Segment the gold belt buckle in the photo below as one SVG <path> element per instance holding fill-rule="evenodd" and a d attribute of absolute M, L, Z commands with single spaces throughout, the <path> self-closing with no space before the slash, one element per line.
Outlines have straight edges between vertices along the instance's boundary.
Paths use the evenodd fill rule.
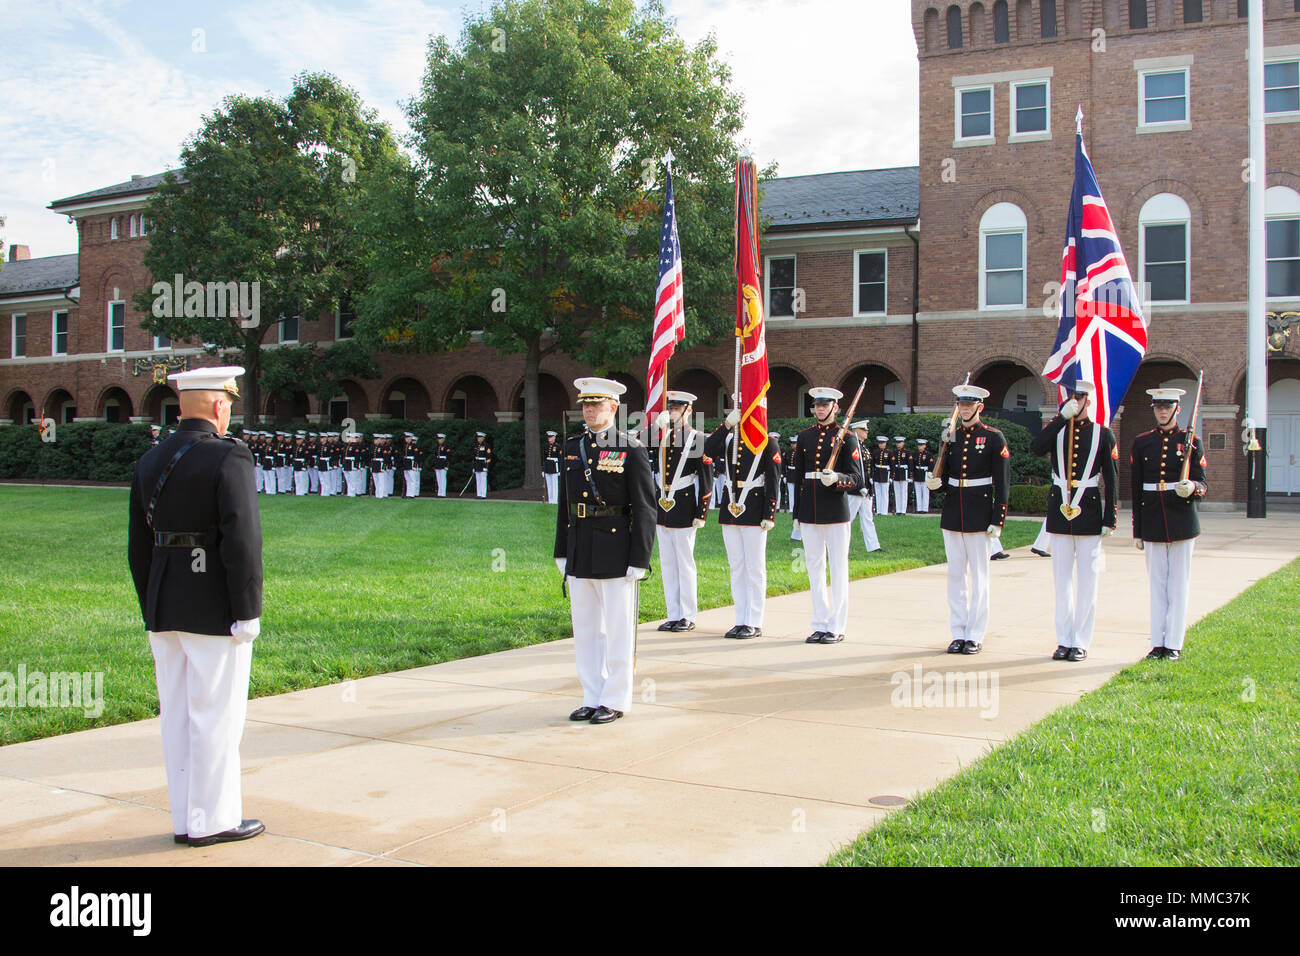
<path fill-rule="evenodd" d="M 1069 482 L 1069 486 L 1072 488 L 1077 488 L 1079 485 L 1079 481 L 1072 478 Z"/>
<path fill-rule="evenodd" d="M 1167 490 L 1167 484 L 1165 480 L 1160 480 L 1158 483 L 1158 491 L 1163 492 Z"/>
<path fill-rule="evenodd" d="M 577 517 L 582 518 L 586 518 L 586 507 L 585 503 L 577 503 Z"/>

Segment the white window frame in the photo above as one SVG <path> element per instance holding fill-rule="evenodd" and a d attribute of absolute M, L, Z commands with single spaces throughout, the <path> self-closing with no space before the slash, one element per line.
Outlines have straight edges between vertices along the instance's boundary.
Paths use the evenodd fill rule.
<path fill-rule="evenodd" d="M 1184 256 L 1185 274 L 1184 297 L 1180 299 L 1148 299 L 1152 304 L 1169 305 L 1186 304 L 1190 303 L 1191 269 L 1190 244 L 1190 217 L 1190 208 L 1186 218 L 1146 218 L 1139 212 L 1139 274 L 1142 294 L 1147 297 L 1152 289 L 1146 275 L 1147 260 L 1146 251 L 1146 227 L 1154 226 L 1182 225 L 1184 229 Z"/>
<path fill-rule="evenodd" d="M 792 254 L 768 255 L 764 256 L 764 317 L 778 319 L 797 319 L 797 311 L 794 307 L 793 296 L 795 292 L 792 291 L 792 311 L 790 316 L 774 316 L 771 311 L 770 292 L 771 264 L 774 259 L 792 259 L 794 264 L 794 270 L 792 290 L 797 290 L 799 288 L 798 281 L 798 254 Z"/>
<path fill-rule="evenodd" d="M 110 240 L 115 240 L 119 238 L 118 224 L 118 220 L 116 216 L 110 218 Z"/>
<path fill-rule="evenodd" d="M 11 316 L 11 358 L 28 358 L 27 339 L 29 335 L 29 328 L 26 323 L 27 313 L 13 313 Z M 20 318 L 24 320 L 24 352 L 21 356 L 16 352 L 17 332 L 17 323 Z"/>
<path fill-rule="evenodd" d="M 284 337 L 284 320 L 283 318 L 278 321 L 278 335 L 280 344 L 296 344 L 300 342 L 301 322 L 301 316 L 295 316 L 298 322 L 298 334 L 294 338 L 290 339 Z M 341 322 L 341 311 L 336 321 L 336 332 L 340 330 L 339 325 Z"/>
<path fill-rule="evenodd" d="M 1266 193 L 1266 222 L 1277 221 L 1300 221 L 1300 197 L 1287 187 L 1269 187 Z M 1267 253 L 1267 226 L 1266 229 L 1265 247 L 1266 293 L 1267 301 L 1292 303 L 1300 300 L 1300 295 L 1292 296 L 1275 296 L 1267 295 L 1267 265 L 1269 261 L 1284 261 L 1280 259 L 1269 260 Z M 1269 202 L 1269 193 L 1273 194 L 1273 204 Z M 1274 192 L 1275 188 L 1283 191 L 1280 195 Z M 1277 208 L 1284 203 L 1288 208 Z M 1273 211 L 1269 211 L 1269 205 L 1273 205 Z M 1293 194 L 1288 196 L 1287 192 Z"/>
<path fill-rule="evenodd" d="M 1026 309 L 1028 264 L 1027 242 L 1028 226 L 1024 211 L 1017 206 L 1024 223 L 1013 227 L 998 227 L 988 228 L 983 225 L 984 219 L 995 207 L 991 207 L 982 215 L 978 236 L 978 311 L 1004 311 L 1021 310 Z M 1020 270 L 1022 274 L 1021 295 L 1019 303 L 989 305 L 987 301 L 986 238 L 994 235 L 1020 235 L 1022 259 Z M 1008 203 L 1004 205 L 1014 206 L 1015 204 Z"/>
<path fill-rule="evenodd" d="M 111 353 L 125 351 L 126 341 L 126 301 L 121 299 L 116 299 L 106 302 L 106 330 L 105 351 Z M 123 308 L 123 326 L 122 347 L 117 349 L 112 348 L 113 316 L 113 306 L 121 304 Z"/>
<path fill-rule="evenodd" d="M 129 217 L 129 236 L 133 238 L 137 236 L 137 223 L 136 225 L 137 218 L 135 214 L 131 214 Z"/>
<path fill-rule="evenodd" d="M 1045 78 L 1011 82 L 1010 86 L 1009 107 L 1009 130 L 1008 143 L 1040 141 L 1051 139 L 1051 81 L 1049 77 Z M 1018 96 L 1020 87 L 1039 86 L 1045 87 L 1045 116 L 1046 126 L 1045 130 L 1020 131 L 1017 124 L 1018 112 Z"/>
<path fill-rule="evenodd" d="M 887 248 L 879 249 L 866 248 L 853 250 L 853 281 L 852 294 L 853 316 L 884 316 L 888 314 L 888 275 L 889 265 Z M 884 293 L 883 297 L 884 309 L 880 311 L 860 312 L 860 256 L 867 254 L 877 254 L 884 257 Z"/>
<path fill-rule="evenodd" d="M 954 147 L 989 145 L 996 143 L 996 103 L 995 84 L 978 84 L 954 88 Z M 977 136 L 963 137 L 962 132 L 962 94 L 987 90 L 989 94 L 989 134 Z"/>
<path fill-rule="evenodd" d="M 349 339 L 355 338 L 355 331 L 349 336 L 345 338 L 341 336 L 342 327 L 341 322 L 342 310 L 340 307 L 336 309 L 335 341 L 345 341 Z M 356 312 L 353 309 L 352 313 L 355 319 Z M 299 329 L 299 336 L 301 333 L 301 329 Z"/>
<path fill-rule="evenodd" d="M 52 310 L 51 317 L 51 356 L 67 355 L 68 353 L 65 340 L 65 351 L 59 352 L 57 347 L 58 341 L 58 315 L 64 315 L 67 323 L 67 330 L 64 334 L 70 337 L 70 310 Z"/>
<path fill-rule="evenodd" d="M 138 236 L 143 238 L 146 234 L 146 220 L 142 212 L 139 216 L 138 227 L 139 231 Z"/>
<path fill-rule="evenodd" d="M 174 348 L 174 342 L 169 339 L 169 344 L 165 345 L 160 345 L 160 337 L 157 335 L 153 335 L 153 350 L 169 350 Z"/>
<path fill-rule="evenodd" d="M 1169 132 L 1190 130 L 1191 124 L 1190 66 L 1172 66 L 1157 68 L 1143 69 L 1138 71 L 1138 101 L 1139 115 L 1137 132 Z M 1145 84 L 1147 76 L 1173 74 L 1182 72 L 1184 79 L 1184 92 L 1183 97 L 1185 106 L 1184 119 L 1155 122 L 1148 122 L 1146 118 L 1147 98 L 1145 94 Z"/>
<path fill-rule="evenodd" d="M 1269 112 L 1265 106 L 1265 118 L 1277 121 L 1287 118 L 1300 118 L 1300 109 L 1284 111 Z M 1300 73 L 1300 58 L 1293 56 L 1265 58 L 1265 67 L 1272 65 L 1283 63 L 1297 64 L 1298 73 Z M 1268 88 L 1266 84 L 1264 93 L 1267 94 Z M 1267 95 L 1264 100 L 1267 101 Z"/>

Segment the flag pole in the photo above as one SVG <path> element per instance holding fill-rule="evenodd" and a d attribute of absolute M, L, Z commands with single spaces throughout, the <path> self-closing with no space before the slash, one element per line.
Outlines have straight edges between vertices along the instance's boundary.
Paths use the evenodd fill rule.
<path fill-rule="evenodd" d="M 660 496 L 661 502 L 669 502 L 674 500 L 668 481 L 667 447 L 671 426 L 671 421 L 668 427 L 661 429 L 659 437 L 660 443 Z M 665 359 L 661 392 L 662 392 L 661 411 L 666 412 L 668 408 L 668 364 L 671 356 Z M 670 181 L 672 165 L 674 158 L 671 148 L 662 158 Z"/>
<path fill-rule="evenodd" d="M 736 178 L 735 227 L 733 231 L 733 265 L 739 286 L 739 229 L 741 218 L 741 202 L 746 192 L 741 184 L 745 168 L 745 161 L 750 155 L 748 149 L 741 152 L 736 167 Z M 735 410 L 739 416 L 743 416 L 743 410 L 741 406 L 741 364 L 743 336 L 743 322 L 738 316 L 737 321 L 734 360 L 734 377 L 733 400 Z M 738 419 L 733 437 L 732 458 L 732 504 L 739 502 L 739 446 L 741 441 L 742 423 Z"/>

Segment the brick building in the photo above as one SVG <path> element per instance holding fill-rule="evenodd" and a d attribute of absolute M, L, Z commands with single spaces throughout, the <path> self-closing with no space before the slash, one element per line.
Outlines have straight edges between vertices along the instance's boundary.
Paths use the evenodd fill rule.
<path fill-rule="evenodd" d="M 1054 340 L 1055 320 L 1044 310 L 1057 278 L 1073 168 L 1075 110 L 1083 106 L 1085 139 L 1136 281 L 1149 292 L 1150 343 L 1130 397 L 1134 411 L 1115 418 L 1122 453 L 1152 423 L 1143 389 L 1164 383 L 1190 386 L 1200 368 L 1206 373 L 1201 430 L 1208 444 L 1213 503 L 1244 502 L 1246 474 L 1239 437 L 1245 378 L 1247 183 L 1246 27 L 1235 0 L 961 0 L 951 3 L 911 0 L 920 67 L 920 167 L 786 177 L 766 184 L 761 213 L 770 223 L 763 237 L 772 417 L 803 414 L 809 385 L 832 384 L 851 394 L 864 374 L 869 381 L 861 412 L 949 411 L 952 385 L 967 375 L 991 391 L 989 406 L 1032 427 L 1055 412 L 1052 390 L 1038 374 Z M 29 421 L 42 407 L 54 419 L 170 420 L 176 396 L 159 377 L 176 364 L 213 361 L 185 343 L 157 342 L 139 326 L 131 297 L 152 283 L 142 268 L 144 204 L 161 177 L 148 176 L 51 203 L 51 210 L 78 223 L 80 256 L 16 259 L 0 275 L 0 421 Z M 522 412 L 523 359 L 475 345 L 434 356 L 379 355 L 380 379 L 344 382 L 343 392 L 324 405 L 308 395 L 265 399 L 264 420 L 338 422 L 344 417 L 459 417 L 512 420 Z M 1300 0 L 1266 0 L 1269 310 L 1300 310 Z M 1300 492 L 1300 352 L 1294 335 L 1270 356 L 1269 491 Z M 732 375 L 733 346 L 729 341 L 677 353 L 670 367 L 671 386 L 696 392 L 705 415 L 720 414 Z M 572 378 L 588 370 L 555 355 L 542 362 L 540 413 L 551 420 L 573 406 Z M 327 343 L 350 336 L 348 313 L 272 328 L 268 343 Z M 644 366 L 610 370 L 629 386 L 628 403 L 636 408 L 644 398 Z"/>

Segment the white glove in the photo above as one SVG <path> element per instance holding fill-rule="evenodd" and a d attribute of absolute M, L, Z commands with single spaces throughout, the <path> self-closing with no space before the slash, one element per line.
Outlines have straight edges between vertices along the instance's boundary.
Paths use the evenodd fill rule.
<path fill-rule="evenodd" d="M 838 476 L 833 470 L 825 469 L 819 473 L 820 479 L 825 486 L 830 486 L 838 482 Z"/>
<path fill-rule="evenodd" d="M 692 525 L 693 529 L 698 529 L 704 527 L 705 523 L 705 519 L 697 518 L 693 520 Z"/>
<path fill-rule="evenodd" d="M 991 538 L 999 538 L 1003 529 L 998 525 L 994 524 L 990 524 L 985 533 Z"/>
<path fill-rule="evenodd" d="M 629 567 L 625 579 L 629 581 L 638 581 L 644 579 L 647 575 L 649 569 Z"/>
<path fill-rule="evenodd" d="M 1142 551 L 1144 550 L 1144 542 L 1142 538 L 1137 538 L 1134 542 L 1137 550 Z"/>
<path fill-rule="evenodd" d="M 562 575 L 566 574 L 567 562 L 567 558 L 561 557 L 555 559 L 557 568 Z"/>
<path fill-rule="evenodd" d="M 245 621 L 236 620 L 231 626 L 231 635 L 237 643 L 248 643 L 260 635 L 260 617 Z"/>
<path fill-rule="evenodd" d="M 1061 416 L 1067 420 L 1076 416 L 1080 409 L 1079 403 L 1076 399 L 1070 398 L 1062 407 L 1060 411 Z"/>
<path fill-rule="evenodd" d="M 930 476 L 925 479 L 926 488 L 932 491 L 938 490 L 942 485 L 942 480 L 936 476 Z"/>
<path fill-rule="evenodd" d="M 1195 490 L 1196 486 L 1194 482 L 1189 479 L 1182 479 L 1175 487 L 1176 494 L 1180 497 L 1185 499 L 1191 496 Z"/>
<path fill-rule="evenodd" d="M 661 432 L 667 429 L 670 423 L 670 413 L 666 410 L 662 410 L 656 417 L 654 421 L 655 427 Z"/>
<path fill-rule="evenodd" d="M 940 441 L 945 443 L 952 442 L 954 437 L 953 432 L 950 426 L 945 426 L 941 433 Z"/>
<path fill-rule="evenodd" d="M 729 429 L 736 427 L 740 420 L 740 414 L 738 410 L 732 409 L 727 415 L 724 421 L 725 425 Z"/>
<path fill-rule="evenodd" d="M 1101 537 L 1108 537 L 1114 534 L 1115 528 L 1107 526 L 1103 526 L 1101 530 Z"/>
<path fill-rule="evenodd" d="M 770 531 L 774 526 L 774 522 L 770 520 L 764 520 L 760 521 L 759 526 L 763 531 Z"/>

